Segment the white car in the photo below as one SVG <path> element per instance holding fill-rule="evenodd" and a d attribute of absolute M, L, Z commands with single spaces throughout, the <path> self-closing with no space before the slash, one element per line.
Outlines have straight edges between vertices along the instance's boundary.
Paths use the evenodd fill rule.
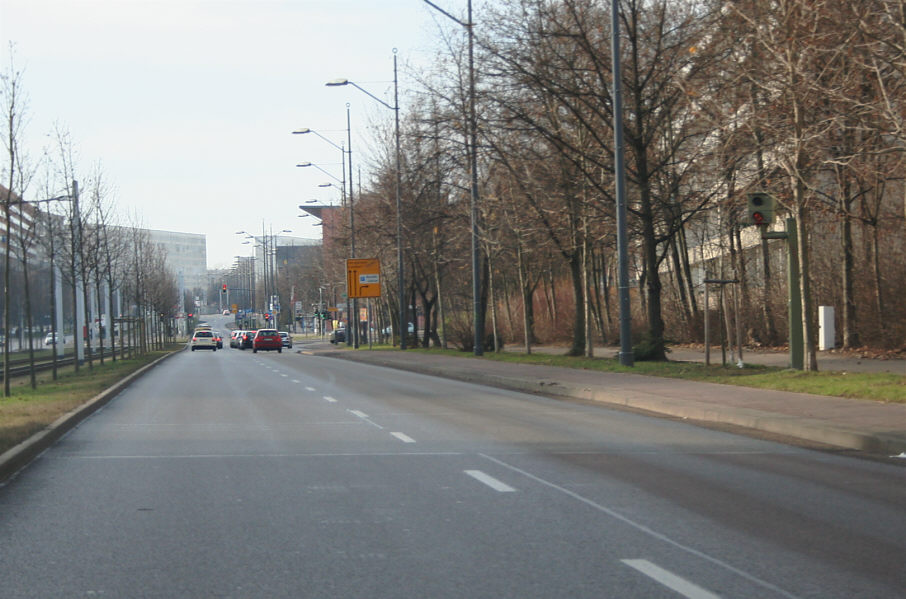
<path fill-rule="evenodd" d="M 192 351 L 199 349 L 210 349 L 216 352 L 217 346 L 213 332 L 209 329 L 205 330 L 195 330 L 192 337 L 190 345 Z"/>
<path fill-rule="evenodd" d="M 47 334 L 44 340 L 44 345 L 53 345 L 55 339 L 58 344 L 65 343 L 65 338 L 59 333 L 54 333 L 52 332 Z"/>

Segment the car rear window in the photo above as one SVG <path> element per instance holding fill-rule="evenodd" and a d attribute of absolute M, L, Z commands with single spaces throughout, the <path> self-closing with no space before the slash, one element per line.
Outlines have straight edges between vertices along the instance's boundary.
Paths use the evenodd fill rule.
<path fill-rule="evenodd" d="M 194 336 L 197 337 L 212 337 L 212 333 L 209 331 L 196 331 Z"/>

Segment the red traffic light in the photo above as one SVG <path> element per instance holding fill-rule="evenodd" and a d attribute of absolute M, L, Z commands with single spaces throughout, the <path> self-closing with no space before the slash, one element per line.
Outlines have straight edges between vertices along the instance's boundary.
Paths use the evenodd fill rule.
<path fill-rule="evenodd" d="M 193 317 L 193 313 L 188 313 L 188 318 L 192 318 Z"/>
<path fill-rule="evenodd" d="M 765 224 L 766 219 L 763 213 L 757 211 L 751 213 L 751 217 L 754 224 L 758 225 Z"/>
<path fill-rule="evenodd" d="M 222 290 L 224 293 L 227 289 L 227 285 L 224 283 L 222 286 Z"/>

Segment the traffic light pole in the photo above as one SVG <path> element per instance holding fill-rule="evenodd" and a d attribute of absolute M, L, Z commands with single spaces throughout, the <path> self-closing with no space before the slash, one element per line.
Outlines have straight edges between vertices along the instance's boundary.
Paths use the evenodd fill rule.
<path fill-rule="evenodd" d="M 787 218 L 785 222 L 786 232 L 762 232 L 762 239 L 783 239 L 787 240 L 788 264 L 788 298 L 790 361 L 789 365 L 791 369 L 804 370 L 804 351 L 803 320 L 800 281 L 800 272 L 798 256 L 798 241 L 795 218 Z"/>

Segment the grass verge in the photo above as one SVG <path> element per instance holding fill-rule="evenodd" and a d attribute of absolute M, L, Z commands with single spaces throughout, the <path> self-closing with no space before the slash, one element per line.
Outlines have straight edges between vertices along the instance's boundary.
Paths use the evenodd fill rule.
<path fill-rule="evenodd" d="M 906 403 L 906 376 L 883 373 L 806 372 L 758 365 L 747 365 L 741 369 L 734 366 L 711 365 L 707 367 L 702 363 L 680 362 L 636 362 L 634 367 L 622 366 L 615 358 L 591 358 L 549 354 L 526 354 L 518 352 L 485 353 L 481 358 L 477 358 L 470 353 L 453 350 L 427 349 L 413 349 L 408 351 L 439 353 L 457 357 L 495 360 L 507 362 L 526 363 L 609 372 L 616 372 L 726 384 L 785 391 L 895 403 Z M 375 349 L 394 349 L 390 346 L 376 346 Z"/>
<path fill-rule="evenodd" d="M 0 397 L 0 454 L 37 432 L 42 430 L 61 416 L 86 402 L 96 395 L 169 351 L 157 351 L 132 359 L 118 359 L 115 363 L 107 359 L 102 367 L 96 362 L 91 370 L 84 365 L 77 374 L 72 367 L 60 371 L 57 380 L 53 382 L 51 372 L 38 373 L 38 389 L 32 389 L 28 383 L 28 377 L 11 378 L 11 397 Z"/>

